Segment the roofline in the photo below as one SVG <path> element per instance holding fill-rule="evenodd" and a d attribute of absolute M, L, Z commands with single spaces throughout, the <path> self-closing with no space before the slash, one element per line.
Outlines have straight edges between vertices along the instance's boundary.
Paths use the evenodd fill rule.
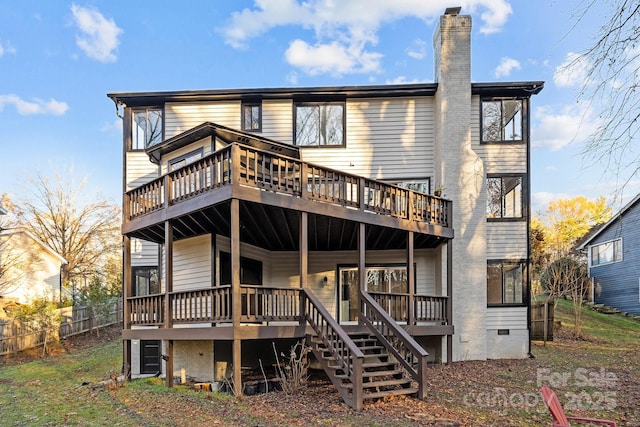
<path fill-rule="evenodd" d="M 301 99 L 318 97 L 318 98 L 334 96 L 348 98 L 399 97 L 418 96 L 434 96 L 438 88 L 438 83 L 409 84 L 349 86 L 305 87 L 273 88 L 221 89 L 205 90 L 162 91 L 142 92 L 111 92 L 106 95 L 117 104 L 123 104 L 131 107 L 161 105 L 166 102 L 180 102 L 255 99 L 286 99 L 297 98 Z M 528 96 L 539 93 L 545 85 L 543 81 L 526 82 L 471 83 L 472 95 L 507 95 Z"/>
<path fill-rule="evenodd" d="M 59 254 L 52 248 L 44 242 L 33 233 L 25 228 L 21 227 L 15 227 L 17 228 L 5 229 L 0 230 L 0 234 L 5 235 L 10 235 L 23 233 L 24 234 L 33 240 L 53 256 L 59 260 L 63 264 L 65 265 L 69 263 L 63 256 Z"/>
<path fill-rule="evenodd" d="M 603 232 L 616 221 L 627 211 L 637 203 L 640 199 L 640 192 L 635 197 L 615 214 L 610 220 L 605 223 L 594 233 L 577 247 L 578 250 L 583 250 L 587 246 L 598 236 Z"/>

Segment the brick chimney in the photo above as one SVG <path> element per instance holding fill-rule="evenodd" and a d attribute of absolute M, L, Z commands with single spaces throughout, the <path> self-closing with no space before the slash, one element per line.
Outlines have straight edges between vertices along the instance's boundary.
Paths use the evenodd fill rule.
<path fill-rule="evenodd" d="M 460 8 L 447 8 L 441 17 L 433 38 L 435 70 L 435 80 L 438 84 L 435 100 L 435 154 L 436 158 L 435 185 L 442 185 L 444 196 L 453 201 L 453 225 L 456 237 L 452 240 L 453 282 L 452 296 L 454 331 L 452 360 L 476 359 L 486 359 L 487 351 L 486 342 L 486 197 L 484 163 L 476 152 L 480 144 L 472 142 L 471 46 L 472 17 L 460 14 Z M 480 117 L 473 117 L 476 124 Z M 446 260 L 446 253 L 441 258 Z"/>

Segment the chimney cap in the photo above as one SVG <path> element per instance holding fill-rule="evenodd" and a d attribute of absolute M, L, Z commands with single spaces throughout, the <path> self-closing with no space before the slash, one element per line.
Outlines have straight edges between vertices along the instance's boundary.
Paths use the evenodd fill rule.
<path fill-rule="evenodd" d="M 460 13 L 461 9 L 461 7 L 457 6 L 459 7 L 447 7 L 444 13 L 446 15 L 451 15 L 456 16 Z"/>

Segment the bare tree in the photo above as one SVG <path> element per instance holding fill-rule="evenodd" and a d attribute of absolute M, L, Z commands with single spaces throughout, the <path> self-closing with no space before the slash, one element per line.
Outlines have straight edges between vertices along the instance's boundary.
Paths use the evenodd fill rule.
<path fill-rule="evenodd" d="M 592 109 L 598 116 L 599 125 L 594 133 L 590 135 L 583 151 L 584 157 L 603 163 L 607 175 L 619 177 L 623 188 L 640 170 L 640 157 L 638 140 L 640 129 L 640 4 L 635 0 L 610 0 L 608 9 L 612 14 L 606 18 L 593 44 L 581 55 L 575 57 L 568 67 L 586 68 L 586 74 L 579 96 L 580 100 L 588 102 Z M 578 23 L 600 2 L 596 0 L 584 0 L 577 16 Z"/>
<path fill-rule="evenodd" d="M 23 196 L 18 205 L 19 221 L 36 236 L 69 262 L 62 268 L 62 282 L 67 290 L 86 284 L 91 277 L 101 272 L 109 257 L 120 253 L 121 240 L 119 231 L 120 215 L 119 207 L 104 200 L 84 202 L 79 199 L 88 195 L 83 194 L 85 181 L 76 184 L 72 178 L 63 179 L 58 173 L 53 181 L 41 175 L 29 180 L 30 188 Z"/>

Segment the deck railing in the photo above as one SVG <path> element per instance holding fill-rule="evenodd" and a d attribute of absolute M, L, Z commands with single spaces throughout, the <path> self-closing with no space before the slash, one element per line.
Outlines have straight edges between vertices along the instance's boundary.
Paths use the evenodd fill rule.
<path fill-rule="evenodd" d="M 449 201 L 380 181 L 372 180 L 250 147 L 238 143 L 234 143 L 208 156 L 125 193 L 125 219 L 131 220 L 159 209 L 163 209 L 223 186 L 232 185 L 250 186 L 265 191 L 276 192 L 311 200 L 354 208 L 373 213 L 449 227 Z"/>
<path fill-rule="evenodd" d="M 240 322 L 260 323 L 274 321 L 299 321 L 303 314 L 300 299 L 300 288 L 279 288 L 251 285 L 241 285 L 240 291 L 241 305 Z M 172 292 L 169 296 L 171 303 L 172 323 L 232 323 L 232 287 L 227 285 L 204 289 Z M 163 325 L 165 318 L 164 304 L 165 294 L 157 294 L 127 298 L 131 325 Z M 439 296 L 413 295 L 415 322 L 440 322 L 448 325 L 447 312 L 448 297 Z M 408 322 L 408 308 L 411 300 L 409 294 L 391 294 L 370 292 L 370 297 L 396 322 Z"/>

